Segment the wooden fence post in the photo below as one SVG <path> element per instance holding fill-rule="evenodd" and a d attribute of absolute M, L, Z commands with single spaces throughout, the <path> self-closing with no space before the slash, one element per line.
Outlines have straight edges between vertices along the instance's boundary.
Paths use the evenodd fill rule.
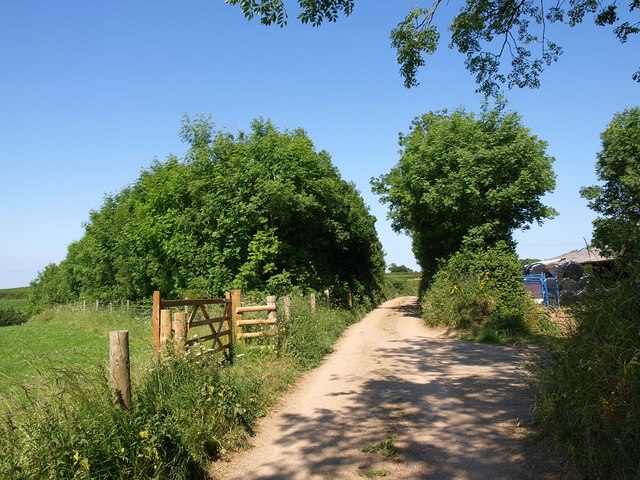
<path fill-rule="evenodd" d="M 352 293 L 353 292 L 349 291 L 348 296 L 348 307 L 349 309 L 353 309 L 353 298 Z"/>
<path fill-rule="evenodd" d="M 187 334 L 187 313 L 183 312 L 179 312 L 174 315 L 172 323 L 172 328 L 174 332 L 174 346 L 177 353 L 183 353 L 185 350 L 185 345 Z"/>
<path fill-rule="evenodd" d="M 131 387 L 130 368 L 129 345 L 129 332 L 126 330 L 111 331 L 109 336 L 110 342 L 109 354 L 110 362 L 110 381 L 113 393 L 114 403 L 118 404 L 127 409 L 131 409 Z"/>
<path fill-rule="evenodd" d="M 283 299 L 284 309 L 284 317 L 286 322 L 290 322 L 291 312 L 291 297 L 286 295 Z"/>
<path fill-rule="evenodd" d="M 160 344 L 161 352 L 165 353 L 167 342 L 171 340 L 172 329 L 171 314 L 171 309 L 161 309 L 160 332 Z"/>
<path fill-rule="evenodd" d="M 231 296 L 232 304 L 231 302 L 232 327 L 235 336 L 234 340 L 239 338 L 242 333 L 242 327 L 238 325 L 238 320 L 242 319 L 242 314 L 239 314 L 236 312 L 237 308 L 241 306 L 242 299 L 242 295 L 241 290 L 236 289 L 231 291 Z"/>
<path fill-rule="evenodd" d="M 234 337 L 234 328 L 232 316 L 232 304 L 231 302 L 232 298 L 230 292 L 226 292 L 224 298 L 230 302 L 225 305 L 225 311 L 223 315 L 226 319 L 228 323 L 227 328 L 228 332 L 227 337 L 229 347 L 227 351 L 227 358 L 232 365 L 233 363 L 233 351 L 235 338 Z"/>
<path fill-rule="evenodd" d="M 86 300 L 83 300 L 83 314 L 86 314 Z"/>
<path fill-rule="evenodd" d="M 153 338 L 153 348 L 156 353 L 160 350 L 160 309 L 161 295 L 159 291 L 154 291 L 153 296 L 152 324 Z"/>
<path fill-rule="evenodd" d="M 311 310 L 313 313 L 316 309 L 316 297 L 315 293 L 311 293 L 310 296 L 310 304 Z"/>
<path fill-rule="evenodd" d="M 98 312 L 99 308 L 99 300 L 96 300 L 95 303 L 95 311 Z"/>
<path fill-rule="evenodd" d="M 276 296 L 267 296 L 266 303 L 267 306 L 276 306 Z M 269 311 L 268 316 L 268 320 L 277 320 L 277 315 L 276 311 Z"/>

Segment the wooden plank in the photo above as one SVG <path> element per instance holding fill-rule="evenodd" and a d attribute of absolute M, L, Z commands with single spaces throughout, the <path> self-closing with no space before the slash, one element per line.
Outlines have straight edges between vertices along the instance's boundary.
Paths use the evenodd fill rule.
<path fill-rule="evenodd" d="M 210 341 L 208 340 L 213 340 L 222 336 L 226 336 L 228 333 L 228 331 L 224 331 L 217 333 L 190 339 L 186 342 L 188 346 L 196 343 Z"/>
<path fill-rule="evenodd" d="M 266 331 L 262 332 L 256 332 L 244 333 L 238 336 L 241 338 L 256 338 L 264 336 L 275 336 L 277 332 L 273 331 Z"/>
<path fill-rule="evenodd" d="M 240 320 L 237 322 L 239 326 L 252 325 L 273 325 L 277 324 L 277 319 L 273 320 L 267 319 L 254 319 L 250 320 Z"/>
<path fill-rule="evenodd" d="M 190 324 L 190 328 L 206 325 L 223 322 L 226 320 L 225 317 L 217 317 L 215 318 L 211 318 L 202 320 L 194 321 L 193 320 Z"/>
<path fill-rule="evenodd" d="M 255 306 L 237 307 L 236 309 L 236 313 L 239 314 L 253 312 L 269 311 L 268 312 L 276 311 L 276 306 L 274 305 L 265 305 L 263 306 Z"/>
<path fill-rule="evenodd" d="M 212 299 L 203 299 L 181 300 L 161 300 L 161 308 L 166 308 L 184 306 L 190 306 L 211 305 L 213 304 L 220 305 L 224 304 L 228 302 L 225 298 L 214 298 Z"/>

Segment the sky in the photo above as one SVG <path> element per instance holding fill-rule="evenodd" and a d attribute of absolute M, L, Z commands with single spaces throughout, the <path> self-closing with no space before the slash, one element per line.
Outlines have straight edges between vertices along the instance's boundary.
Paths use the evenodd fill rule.
<path fill-rule="evenodd" d="M 371 191 L 369 179 L 388 172 L 399 160 L 398 134 L 407 131 L 413 118 L 429 111 L 461 107 L 477 112 L 483 100 L 459 53 L 448 48 L 446 25 L 459 7 L 450 4 L 438 12 L 443 34 L 438 51 L 420 72 L 418 88 L 404 89 L 388 34 L 416 2 L 403 0 L 358 1 L 351 16 L 315 29 L 295 21 L 295 5 L 290 5 L 290 23 L 285 29 L 247 21 L 238 9 L 219 0 L 54 0 L 24 0 L 0 4 L 0 216 L 4 227 L 0 232 L 0 289 L 28 285 L 47 264 L 61 262 L 69 244 L 81 237 L 90 211 L 102 205 L 105 195 L 116 193 L 132 182 L 155 160 L 187 151 L 178 134 L 183 114 L 209 113 L 218 127 L 229 131 L 248 130 L 251 120 L 259 116 L 271 119 L 280 129 L 304 128 L 318 150 L 326 150 L 345 179 L 354 183 L 377 219 L 376 226 L 389 263 L 417 268 L 409 237 L 392 232 L 386 208 Z M 548 144 L 547 153 L 555 158 L 557 188 L 543 200 L 559 212 L 559 217 L 515 234 L 521 258 L 550 258 L 585 245 L 590 240 L 594 215 L 579 194 L 579 187 L 596 184 L 595 165 L 601 134 L 616 112 L 640 104 L 640 85 L 630 79 L 637 67 L 638 37 L 621 46 L 609 28 L 597 28 L 589 22 L 573 28 L 551 25 L 546 33 L 564 48 L 563 56 L 543 74 L 541 89 L 505 91 L 510 110 L 520 112 L 523 124 Z"/>

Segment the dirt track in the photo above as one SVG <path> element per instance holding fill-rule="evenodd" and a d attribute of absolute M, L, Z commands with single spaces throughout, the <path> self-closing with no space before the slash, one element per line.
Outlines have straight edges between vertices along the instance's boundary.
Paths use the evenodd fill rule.
<path fill-rule="evenodd" d="M 531 391 L 527 386 L 523 369 L 524 354 L 516 349 L 459 341 L 444 331 L 427 328 L 418 316 L 416 297 L 402 297 L 385 303 L 347 331 L 334 351 L 318 369 L 306 375 L 282 401 L 278 410 L 261 421 L 252 449 L 232 456 L 228 461 L 214 464 L 211 475 L 218 479 L 353 479 L 383 476 L 394 479 L 492 479 L 553 478 L 546 453 L 529 439 L 528 428 Z M 361 451 L 365 447 L 370 447 L 396 436 L 397 454 L 391 457 Z"/>

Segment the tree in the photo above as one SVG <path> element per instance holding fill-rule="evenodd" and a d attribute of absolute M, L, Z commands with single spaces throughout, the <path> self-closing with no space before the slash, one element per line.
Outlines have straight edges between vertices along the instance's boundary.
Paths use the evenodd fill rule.
<path fill-rule="evenodd" d="M 622 44 L 631 36 L 640 32 L 640 23 L 635 15 L 640 8 L 640 0 L 630 0 L 627 8 L 615 1 L 603 3 L 595 0 L 572 0 L 567 8 L 563 2 L 551 2 L 528 0 L 466 0 L 459 12 L 451 21 L 451 46 L 466 56 L 465 67 L 475 76 L 479 91 L 493 95 L 499 91 L 501 85 L 537 88 L 540 84 L 540 75 L 544 68 L 557 60 L 563 48 L 551 40 L 547 35 L 548 24 L 565 23 L 572 27 L 582 22 L 586 16 L 593 16 L 595 24 L 601 26 L 615 26 L 614 33 Z M 436 52 L 440 36 L 434 21 L 442 0 L 433 0 L 429 6 L 413 8 L 391 33 L 391 42 L 396 51 L 401 74 L 407 88 L 418 85 L 416 77 L 418 69 L 425 65 L 425 56 Z M 336 22 L 341 14 L 348 16 L 353 12 L 355 0 L 298 0 L 301 11 L 297 18 L 302 22 L 318 26 L 326 21 Z M 285 26 L 288 19 L 283 0 L 225 0 L 230 4 L 239 6 L 248 20 L 258 16 L 263 24 Z M 505 55 L 510 63 L 510 71 L 501 67 Z M 640 69 L 631 76 L 640 83 Z"/>
<path fill-rule="evenodd" d="M 615 115 L 612 121 L 601 135 L 602 149 L 597 155 L 596 171 L 602 184 L 581 189 L 581 195 L 589 201 L 588 206 L 600 215 L 594 222 L 594 244 L 608 254 L 617 255 L 637 250 L 640 245 L 640 107 L 627 109 Z"/>
<path fill-rule="evenodd" d="M 59 266 L 50 266 L 34 283 L 43 290 L 42 298 L 58 298 L 58 282 L 66 296 L 108 299 L 149 297 L 154 288 L 174 297 L 191 288 L 217 295 L 232 287 L 278 293 L 297 287 L 303 290 L 331 290 L 337 297 L 351 291 L 354 295 L 374 297 L 382 284 L 385 266 L 382 249 L 375 230 L 375 222 L 354 185 L 343 180 L 326 151 L 317 152 L 304 130 L 280 131 L 271 122 L 258 119 L 253 122 L 250 131 L 234 134 L 217 130 L 206 116 L 184 119 L 181 136 L 190 146 L 183 160 L 170 156 L 163 162 L 156 162 L 131 185 L 115 195 L 107 197 L 102 207 L 91 213 L 83 238 L 69 246 L 67 257 Z"/>
<path fill-rule="evenodd" d="M 394 230 L 408 233 L 412 238 L 413 251 L 422 269 L 425 286 L 437 269 L 439 260 L 447 258 L 462 247 L 476 248 L 494 245 L 501 241 L 513 245 L 512 232 L 517 228 L 525 229 L 534 221 L 540 223 L 546 218 L 552 218 L 557 212 L 541 203 L 540 197 L 555 188 L 555 176 L 552 170 L 553 159 L 545 154 L 546 144 L 533 135 L 520 122 L 520 117 L 514 112 L 504 113 L 502 104 L 492 109 L 485 107 L 479 117 L 460 108 L 450 114 L 445 111 L 428 113 L 414 120 L 407 135 L 400 135 L 401 157 L 398 163 L 390 172 L 372 180 L 373 191 L 382 196 L 381 201 L 389 205 L 389 214 Z"/>
<path fill-rule="evenodd" d="M 391 263 L 388 268 L 389 272 L 392 273 L 410 273 L 413 271 L 412 270 L 404 265 L 398 265 L 394 263 Z"/>

